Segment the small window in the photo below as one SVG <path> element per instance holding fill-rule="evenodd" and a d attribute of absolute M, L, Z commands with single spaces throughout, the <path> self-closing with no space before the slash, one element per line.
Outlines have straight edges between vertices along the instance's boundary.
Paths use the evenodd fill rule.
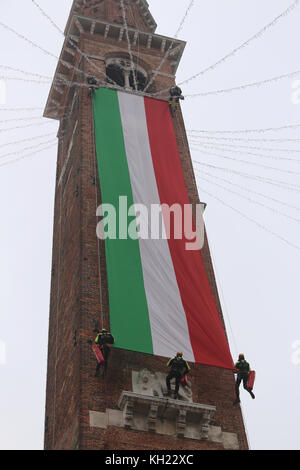
<path fill-rule="evenodd" d="M 107 82 L 111 81 L 108 79 L 111 79 L 112 83 L 116 83 L 118 85 L 122 87 L 124 87 L 125 83 L 124 74 L 124 70 L 119 66 L 115 64 L 111 64 L 107 66 L 106 73 L 108 78 Z"/>
<path fill-rule="evenodd" d="M 137 71 L 135 73 L 136 78 L 136 82 L 137 88 L 139 91 L 143 91 L 146 85 L 146 78 L 141 72 Z M 130 86 L 133 90 L 135 87 L 133 75 L 132 71 L 131 71 L 129 79 L 130 85 Z"/>
<path fill-rule="evenodd" d="M 108 59 L 106 67 L 107 81 L 108 83 L 115 84 L 125 88 L 127 90 L 135 90 L 135 81 L 136 83 L 138 91 L 143 91 L 147 83 L 147 73 L 140 64 L 134 64 L 134 72 L 132 69 L 132 65 L 130 60 L 126 58 L 112 58 Z"/>

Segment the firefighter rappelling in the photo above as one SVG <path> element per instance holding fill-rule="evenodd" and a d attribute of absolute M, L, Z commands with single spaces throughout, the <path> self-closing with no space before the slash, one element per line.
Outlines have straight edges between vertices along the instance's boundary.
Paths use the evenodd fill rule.
<path fill-rule="evenodd" d="M 97 335 L 94 341 L 94 350 L 97 360 L 97 364 L 96 368 L 95 377 L 98 377 L 101 366 L 103 365 L 103 376 L 105 376 L 107 371 L 108 360 L 110 353 L 110 348 L 114 343 L 114 338 L 110 332 L 107 329 L 103 328 Z M 95 348 L 98 348 L 101 353 L 101 356 Z M 103 360 L 101 357 L 102 354 Z"/>
<path fill-rule="evenodd" d="M 88 91 L 88 96 L 91 97 L 94 91 L 94 90 L 99 88 L 99 84 L 95 77 L 93 76 L 88 76 L 87 78 L 87 82 L 89 86 Z"/>
<path fill-rule="evenodd" d="M 233 405 L 240 403 L 240 393 L 239 389 L 241 382 L 243 382 L 243 386 L 246 391 L 251 395 L 252 399 L 255 399 L 255 396 L 252 390 L 254 382 L 254 371 L 251 371 L 249 363 L 245 359 L 244 354 L 239 354 L 238 360 L 235 364 L 236 371 L 237 375 L 235 387 L 236 394 L 236 398 Z M 252 379 L 253 383 L 249 383 L 250 378 Z"/>
<path fill-rule="evenodd" d="M 169 397 L 172 393 L 171 386 L 170 382 L 172 378 L 175 378 L 175 385 L 174 398 L 177 399 L 178 397 L 179 387 L 182 379 L 184 379 L 183 385 L 185 381 L 185 376 L 189 373 L 191 369 L 187 361 L 183 359 L 183 352 L 177 352 L 176 356 L 168 361 L 167 366 L 172 368 L 166 378 L 167 392 Z"/>
<path fill-rule="evenodd" d="M 182 94 L 182 90 L 177 86 L 176 85 L 172 87 L 171 86 L 170 91 L 169 106 L 172 117 L 173 117 L 179 105 L 179 100 L 184 100 L 184 98 Z"/>

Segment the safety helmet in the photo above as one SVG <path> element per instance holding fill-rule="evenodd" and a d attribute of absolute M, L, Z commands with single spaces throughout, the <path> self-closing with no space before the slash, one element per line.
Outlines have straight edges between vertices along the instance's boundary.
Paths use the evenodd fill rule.
<path fill-rule="evenodd" d="M 181 352 L 177 352 L 176 356 L 178 356 L 182 357 L 183 355 L 183 353 Z"/>
<path fill-rule="evenodd" d="M 102 328 L 101 332 L 107 332 L 108 330 L 106 328 Z"/>
<path fill-rule="evenodd" d="M 239 354 L 239 359 L 244 359 L 244 357 L 245 359 L 244 354 L 240 353 L 242 354 Z"/>

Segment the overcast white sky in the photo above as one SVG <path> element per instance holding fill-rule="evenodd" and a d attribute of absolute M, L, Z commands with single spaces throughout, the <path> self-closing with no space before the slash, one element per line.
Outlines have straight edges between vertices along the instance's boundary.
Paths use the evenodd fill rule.
<path fill-rule="evenodd" d="M 294 343 L 300 340 L 299 302 L 300 250 L 287 244 L 270 231 L 300 247 L 299 223 L 244 199 L 219 187 L 216 183 L 300 220 L 299 211 L 286 205 L 300 207 L 299 192 L 284 189 L 218 170 L 202 168 L 212 174 L 209 182 L 198 179 L 200 197 L 208 203 L 205 218 L 233 356 L 242 351 L 257 372 L 256 401 L 241 390 L 242 406 L 251 449 L 300 449 L 299 421 L 300 357 Z M 24 151 L 19 155 L 1 158 L 6 154 L 54 139 L 58 123 L 52 123 L 0 132 L 0 193 L 1 207 L 0 280 L 2 288 L 0 294 L 0 449 L 42 449 L 44 413 L 54 191 L 56 160 L 56 147 L 20 161 L 1 167 L 3 163 L 35 150 Z M 261 29 L 291 4 L 292 0 L 197 0 L 179 36 L 188 43 L 177 75 L 177 82 L 181 82 L 217 61 Z M 292 84 L 299 76 L 263 86 L 221 95 L 186 99 L 183 109 L 187 130 L 239 130 L 278 127 L 300 123 L 300 106 L 292 103 Z M 184 94 L 197 93 L 237 86 L 299 70 L 300 6 L 284 18 L 264 35 L 223 64 L 183 87 Z M 0 21 L 10 26 L 58 56 L 64 38 L 41 16 L 30 0 L 0 0 Z M 263 177 L 299 184 L 300 164 L 291 160 L 279 160 L 236 153 L 229 150 L 208 150 L 225 156 L 271 166 L 286 172 L 277 171 L 193 151 L 193 158 L 205 163 Z M 57 62 L 0 26 L 0 64 L 52 77 Z M 42 115 L 43 110 L 15 112 L 2 109 L 17 107 L 44 107 L 50 85 L 8 80 L 6 104 L 0 104 L 0 121 Z M 190 0 L 149 0 L 150 9 L 158 24 L 157 33 L 174 36 Z M 262 147 L 300 150 L 299 142 L 246 142 L 242 145 L 260 147 L 260 150 L 243 149 L 249 152 L 300 160 L 299 153 L 262 151 Z M 48 12 L 60 27 L 64 28 L 71 5 L 71 0 L 39 0 L 40 5 Z M 227 137 L 278 139 L 300 138 L 299 129 L 274 132 L 231 135 Z M 216 179 L 223 178 L 287 204 L 280 204 Z M 0 122 L 0 130 L 32 123 L 40 124 L 43 119 L 31 121 Z M 18 73 L 0 68 L 0 76 L 31 78 Z M 40 135 L 44 137 L 39 140 L 3 146 L 7 143 Z M 241 213 L 257 221 L 260 226 L 244 218 Z M 240 212 L 235 212 L 212 195 Z"/>

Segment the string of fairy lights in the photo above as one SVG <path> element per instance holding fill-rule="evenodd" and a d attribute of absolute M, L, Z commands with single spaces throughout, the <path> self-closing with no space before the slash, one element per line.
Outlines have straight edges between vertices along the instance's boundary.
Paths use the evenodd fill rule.
<path fill-rule="evenodd" d="M 292 249 L 299 251 L 300 246 L 270 226 L 269 219 L 264 217 L 264 213 L 272 214 L 285 222 L 298 225 L 300 221 L 300 200 L 299 167 L 300 139 L 299 135 L 300 123 L 283 123 L 282 125 L 248 129 L 191 129 L 187 131 L 189 147 L 192 152 L 192 159 L 195 178 L 202 195 L 220 206 L 233 212 L 236 216 L 270 235 Z M 42 118 L 43 106 L 0 106 L 0 137 L 14 135 L 20 130 L 26 131 L 25 137 L 8 137 L 7 141 L 0 140 L 0 167 L 5 167 L 29 160 L 33 156 L 42 158 L 45 152 L 57 148 L 57 134 L 56 121 Z M 65 37 L 63 31 L 37 0 L 23 0 L 32 4 L 74 51 L 89 64 L 90 74 L 71 64 L 32 40 L 16 29 L 0 20 L 0 28 L 45 56 L 54 63 L 59 62 L 69 71 L 69 79 L 57 78 L 54 82 L 50 75 L 40 74 L 38 70 L 25 70 L 0 63 L 0 81 L 23 83 L 27 86 L 42 87 L 50 85 L 81 88 L 88 88 L 86 80 L 93 70 L 97 74 L 100 85 L 122 89 L 119 85 L 83 51 L 71 36 Z M 245 50 L 251 44 L 255 43 L 295 11 L 299 4 L 300 0 L 296 0 L 261 29 L 219 59 L 192 74 L 177 85 L 184 87 L 184 95 L 187 102 L 196 105 L 209 102 L 210 98 L 244 93 L 264 87 L 271 87 L 277 83 L 300 76 L 300 70 L 286 71 L 278 75 L 232 86 L 206 90 L 201 88 L 196 92 L 190 94 L 188 86 L 207 74 L 213 72 Z M 150 78 L 142 94 L 161 98 L 168 98 L 169 88 L 160 89 L 153 96 L 149 91 L 151 87 L 169 59 L 176 40 L 188 21 L 195 6 L 195 0 L 187 0 L 184 13 L 170 43 L 165 52 L 161 54 L 159 63 Z M 130 36 L 127 14 L 127 0 L 119 0 L 128 53 L 131 65 L 134 89 L 138 93 L 134 62 L 135 47 Z M 58 202 L 60 212 L 59 245 L 61 244 L 62 208 L 62 186 L 61 184 Z M 252 207 L 261 209 L 260 219 L 242 206 L 244 201 Z M 64 106 L 49 106 L 48 111 L 63 111 L 66 113 L 59 119 L 69 119 Z M 64 147 L 64 132 L 60 132 L 60 138 L 60 153 Z M 60 250 L 59 250 L 58 273 L 60 273 Z M 33 135 L 27 135 L 29 131 L 38 132 Z M 233 331 L 231 331 L 232 339 L 236 343 Z M 286 194 L 292 197 L 285 199 Z M 53 408 L 55 414 L 55 402 Z"/>
<path fill-rule="evenodd" d="M 288 144 L 299 144 L 300 138 L 284 137 L 269 137 L 267 133 L 279 133 L 285 131 L 298 131 L 300 124 L 295 123 L 275 127 L 235 130 L 213 130 L 207 129 L 187 130 L 191 150 L 206 159 L 210 157 L 262 169 L 268 171 L 299 177 L 300 172 L 292 167 L 278 167 L 265 163 L 265 159 L 292 165 L 299 165 L 300 159 L 297 158 L 300 148 L 286 148 Z M 243 178 L 251 179 L 266 185 L 270 184 L 284 190 L 299 191 L 299 186 L 290 182 L 271 178 L 261 171 L 260 176 L 226 167 L 220 167 L 211 162 L 193 158 L 197 178 L 221 188 L 220 182 L 230 184 L 229 180 L 223 179 L 214 172 L 209 174 L 202 169 L 206 167 L 212 171 L 225 171 Z M 187 85 L 223 64 L 262 37 L 296 9 L 299 5 L 300 0 L 295 0 L 284 10 L 271 21 L 241 44 L 213 63 L 179 83 L 179 86 Z M 22 152 L 25 152 L 24 158 L 37 154 L 55 144 L 57 135 L 53 132 L 12 140 L 0 144 L 0 149 L 11 146 L 17 146 L 30 142 L 35 144 L 0 154 L 0 160 L 7 159 L 0 166 L 16 162 L 23 158 Z M 70 72 L 71 79 L 57 78 L 54 84 L 75 87 L 85 88 L 89 86 L 85 81 L 89 74 L 72 65 L 4 22 L 0 20 L 0 27 L 48 57 L 62 63 Z M 185 94 L 187 100 L 240 92 L 300 76 L 300 69 L 265 79 L 231 87 Z M 54 125 L 55 121 L 45 119 L 40 115 L 27 115 L 0 119 L 0 134 L 26 129 Z M 52 77 L 33 71 L 29 71 L 16 67 L 0 64 L 0 72 L 13 73 L 18 75 L 0 75 L 0 79 L 7 81 L 15 81 L 44 86 L 52 83 Z M 163 55 L 159 64 L 145 87 L 143 94 L 146 94 L 169 57 L 175 42 L 191 14 L 196 1 L 192 0 L 187 2 L 187 7 L 176 31 L 173 40 Z M 119 85 L 107 76 L 106 72 L 99 68 L 89 56 L 81 50 L 75 40 L 68 36 L 64 39 L 82 57 L 88 62 L 92 69 L 100 74 L 99 84 L 105 86 L 112 86 L 120 89 Z M 128 27 L 126 1 L 120 0 L 120 9 L 131 66 L 135 92 L 138 90 L 134 68 L 133 46 Z M 28 0 L 53 27 L 63 38 L 64 32 L 44 9 L 37 0 Z M 27 113 L 43 111 L 43 107 L 23 107 L 0 107 L 0 112 L 11 113 Z M 264 198 L 293 210 L 299 210 L 299 208 L 267 194 L 252 190 L 252 196 Z M 272 212 L 294 221 L 298 218 L 273 208 Z M 242 185 L 232 182 L 236 189 L 235 196 L 243 197 L 237 192 L 248 189 Z M 155 96 L 162 97 L 168 93 L 168 88 L 156 91 Z M 25 121 L 22 125 L 10 126 L 10 122 Z M 79 77 L 84 77 L 84 81 L 74 79 L 77 73 Z M 284 144 L 284 148 L 276 146 L 277 144 Z M 239 157 L 247 154 L 248 159 Z M 227 188 L 233 195 L 233 189 Z M 258 205 L 266 205 L 258 201 Z M 52 109 L 59 110 L 54 105 Z M 199 168 L 202 164 L 201 175 Z"/>

